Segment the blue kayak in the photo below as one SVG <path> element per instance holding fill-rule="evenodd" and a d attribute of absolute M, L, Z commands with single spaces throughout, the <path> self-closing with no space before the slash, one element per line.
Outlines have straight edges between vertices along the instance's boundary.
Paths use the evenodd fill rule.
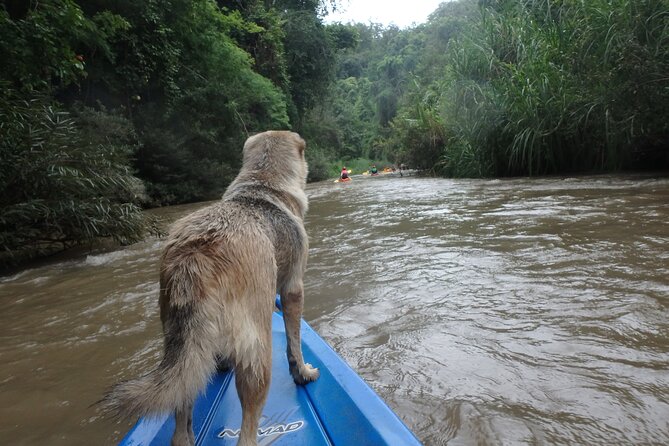
<path fill-rule="evenodd" d="M 269 394 L 258 431 L 258 445 L 289 446 L 350 445 L 388 446 L 417 445 L 421 444 L 415 436 L 383 401 L 324 341 L 306 322 L 302 321 L 302 342 L 305 361 L 320 369 L 320 379 L 305 386 L 296 386 L 289 373 L 286 352 L 285 330 L 281 313 L 276 311 L 273 315 L 273 358 L 272 379 Z M 197 446 L 222 445 L 236 445 L 241 423 L 241 409 L 236 390 L 233 372 L 215 374 L 204 393 L 196 401 L 193 414 L 193 426 Z M 121 446 L 169 446 L 174 427 L 174 415 L 166 415 L 161 417 L 140 419 L 120 443 Z"/>

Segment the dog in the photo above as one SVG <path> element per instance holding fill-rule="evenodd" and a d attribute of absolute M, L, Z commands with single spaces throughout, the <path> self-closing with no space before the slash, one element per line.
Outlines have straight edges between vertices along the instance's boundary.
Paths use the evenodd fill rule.
<path fill-rule="evenodd" d="M 303 221 L 308 205 L 305 189 L 308 166 L 305 160 L 306 143 L 298 134 L 287 131 L 269 131 L 249 137 L 244 144 L 242 168 L 219 202 L 195 212 L 175 222 L 168 236 L 161 260 L 159 305 L 164 337 L 164 355 L 157 367 L 138 379 L 117 383 L 102 400 L 103 411 L 125 418 L 175 412 L 176 428 L 171 442 L 172 446 L 193 446 L 195 441 L 192 425 L 193 402 L 222 363 L 234 369 L 236 386 L 242 407 L 242 422 L 238 446 L 256 446 L 259 419 L 266 400 L 270 383 L 272 335 L 271 322 L 276 293 L 280 293 L 286 332 L 289 369 L 296 384 L 303 385 L 318 378 L 319 370 L 304 362 L 301 349 L 300 323 L 303 305 L 303 277 L 308 257 L 308 241 Z"/>

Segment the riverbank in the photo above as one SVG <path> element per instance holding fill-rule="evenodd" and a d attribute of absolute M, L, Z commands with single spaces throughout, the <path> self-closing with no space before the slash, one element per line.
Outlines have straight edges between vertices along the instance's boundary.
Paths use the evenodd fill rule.
<path fill-rule="evenodd" d="M 23 260 L 14 258 L 13 262 L 8 262 L 0 257 L 0 277 L 16 274 L 25 269 L 38 267 L 91 255 L 99 254 L 123 247 L 120 243 L 110 238 L 100 238 L 91 242 L 66 249 L 56 250 L 50 255 L 27 255 Z M 156 227 L 162 234 L 167 232 L 170 219 L 173 215 L 178 214 L 181 209 L 189 209 L 197 203 L 149 208 L 143 211 L 155 219 Z M 351 175 L 353 179 L 375 179 L 387 176 L 392 177 L 442 178 L 429 171 L 413 169 L 398 170 L 392 172 L 382 173 L 378 176 L 364 175 L 360 173 Z M 653 178 L 669 178 L 669 170 L 640 170 L 636 171 L 629 171 L 619 174 L 619 178 L 623 179 L 628 178 L 640 179 Z M 589 178 L 610 177 L 612 174 L 602 173 L 590 174 L 560 175 L 537 177 L 512 177 L 498 179 L 503 181 L 524 180 L 530 181 L 534 180 L 570 178 Z M 314 182 L 309 185 L 319 184 L 321 182 Z M 324 182 L 331 182 L 333 178 Z"/>

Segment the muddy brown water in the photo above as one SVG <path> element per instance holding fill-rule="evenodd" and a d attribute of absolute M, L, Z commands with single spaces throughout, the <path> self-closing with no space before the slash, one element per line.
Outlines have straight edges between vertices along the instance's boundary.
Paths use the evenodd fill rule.
<path fill-rule="evenodd" d="M 669 178 L 637 176 L 605 176 L 581 178 L 520 179 L 483 181 L 387 177 L 357 178 L 349 184 L 322 183 L 309 186 L 310 208 L 307 223 L 311 246 L 306 285 L 305 318 L 338 353 L 377 391 L 426 445 L 669 444 Z M 157 262 L 162 242 L 154 239 L 115 251 L 88 255 L 26 270 L 0 279 L 0 443 L 10 445 L 113 445 L 130 426 L 101 420 L 90 407 L 115 380 L 135 375 L 160 359 L 161 343 L 157 304 Z M 203 205 L 199 204 L 162 209 L 158 212 L 169 221 Z"/>

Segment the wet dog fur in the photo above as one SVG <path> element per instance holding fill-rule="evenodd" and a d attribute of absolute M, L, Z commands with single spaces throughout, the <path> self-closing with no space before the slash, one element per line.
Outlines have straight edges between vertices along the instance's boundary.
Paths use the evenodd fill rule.
<path fill-rule="evenodd" d="M 270 131 L 250 137 L 244 145 L 242 169 L 219 202 L 178 220 L 172 227 L 162 256 L 160 272 L 160 312 L 164 335 L 164 357 L 157 367 L 140 378 L 115 384 L 102 401 L 102 407 L 109 412 L 127 419 L 174 411 L 177 422 L 171 446 L 192 446 L 195 440 L 192 425 L 193 403 L 221 362 L 233 368 L 243 416 L 238 446 L 257 445 L 258 423 L 269 389 L 271 368 L 271 320 L 276 292 L 281 296 L 287 340 L 287 354 L 291 376 L 298 385 L 318 379 L 319 371 L 304 362 L 301 349 L 300 322 L 303 305 L 303 274 L 307 263 L 308 241 L 303 222 L 308 203 L 305 192 L 307 165 L 304 156 L 306 144 L 298 134 L 285 131 Z"/>

